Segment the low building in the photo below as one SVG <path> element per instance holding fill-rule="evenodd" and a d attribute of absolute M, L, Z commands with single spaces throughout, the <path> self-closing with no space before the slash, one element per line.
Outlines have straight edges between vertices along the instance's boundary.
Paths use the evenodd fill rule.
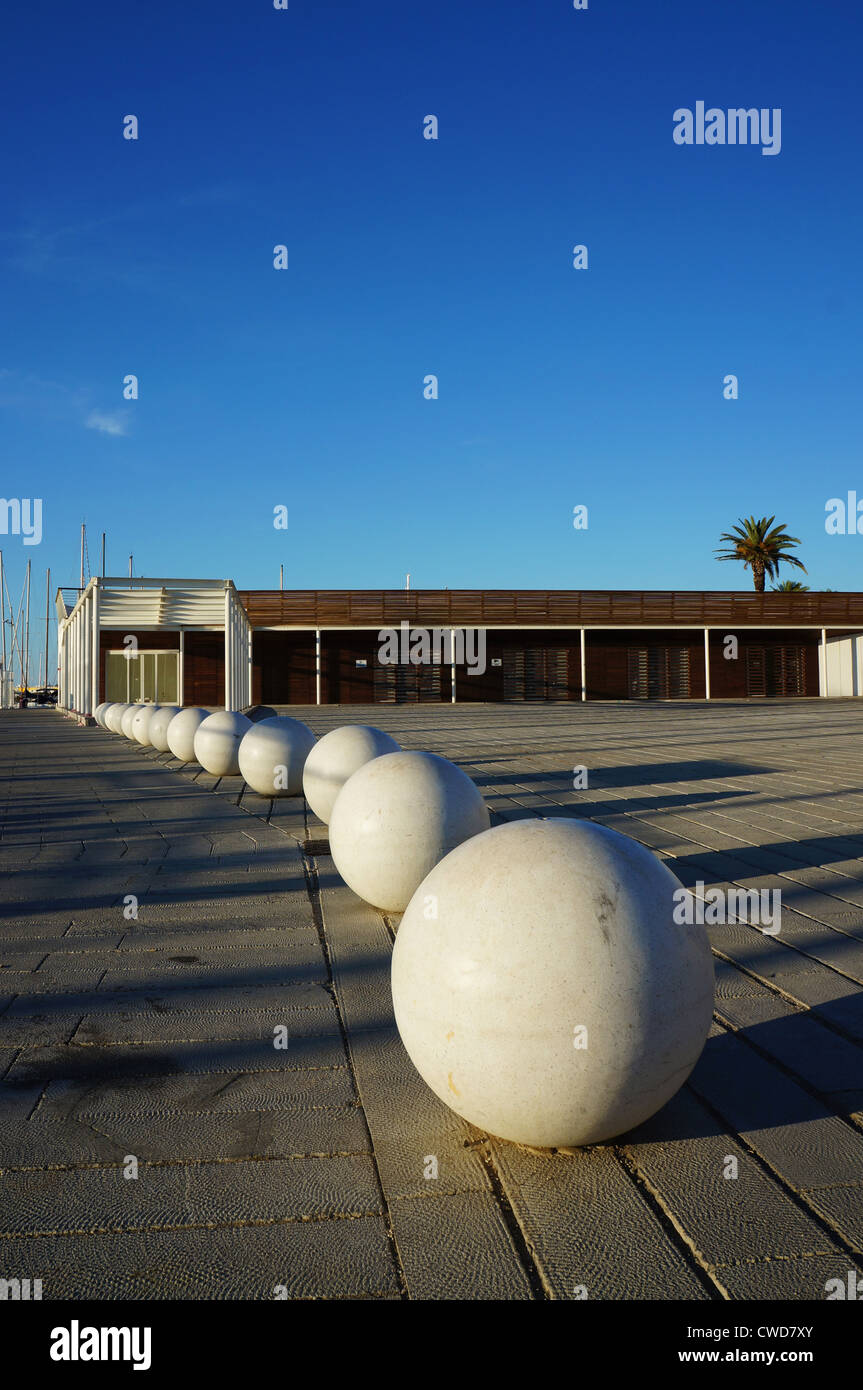
<path fill-rule="evenodd" d="M 537 590 L 237 590 L 231 580 L 129 579 L 92 579 L 84 591 L 62 590 L 57 595 L 60 707 L 87 716 L 103 700 L 195 704 L 240 709 L 259 703 L 283 705 L 473 701 L 495 702 L 849 696 L 863 693 L 863 594 L 825 592 Z"/>

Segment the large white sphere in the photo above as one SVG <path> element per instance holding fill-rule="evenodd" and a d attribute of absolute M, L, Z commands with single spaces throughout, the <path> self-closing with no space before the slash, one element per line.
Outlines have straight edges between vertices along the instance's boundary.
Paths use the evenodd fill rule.
<path fill-rule="evenodd" d="M 93 713 L 93 716 L 96 722 L 100 727 L 104 727 L 104 715 L 109 707 L 110 702 L 99 703 Z"/>
<path fill-rule="evenodd" d="M 198 727 L 194 737 L 194 757 L 204 770 L 216 776 L 237 776 L 240 771 L 238 756 L 240 743 L 246 733 L 253 727 L 252 722 L 240 712 L 220 711 L 208 716 Z"/>
<path fill-rule="evenodd" d="M 141 707 L 139 704 L 129 704 L 125 709 L 120 720 L 120 726 L 122 734 L 131 741 L 135 741 L 132 731 L 132 721 L 137 715 Z"/>
<path fill-rule="evenodd" d="M 150 746 L 149 728 L 153 715 L 160 707 L 155 704 L 148 703 L 139 707 L 131 723 L 133 739 L 143 746 Z"/>
<path fill-rule="evenodd" d="M 400 750 L 399 744 L 388 734 L 372 726 L 354 725 L 334 729 L 322 737 L 308 756 L 303 773 L 303 789 L 307 802 L 316 816 L 324 823 L 329 822 L 335 800 L 344 784 L 359 768 L 378 756 Z"/>
<path fill-rule="evenodd" d="M 149 743 L 160 752 L 168 751 L 168 744 L 167 737 L 168 727 L 174 716 L 180 712 L 180 707 L 176 705 L 164 705 L 156 707 L 148 726 Z"/>
<path fill-rule="evenodd" d="M 181 710 L 169 723 L 167 735 L 168 748 L 175 758 L 184 763 L 195 762 L 194 737 L 201 723 L 210 716 L 210 711 L 201 707 L 188 707 Z"/>
<path fill-rule="evenodd" d="M 382 755 L 363 765 L 344 784 L 333 806 L 328 827 L 331 855 L 345 882 L 364 900 L 385 911 L 403 911 L 419 885 L 434 866 L 461 842 L 489 828 L 489 812 L 476 786 L 460 768 L 443 758 L 427 752 L 401 751 Z"/>
<path fill-rule="evenodd" d="M 239 770 L 250 788 L 263 796 L 284 796 L 299 795 L 303 785 L 303 771 L 306 760 L 315 743 L 315 735 L 304 723 L 286 716 L 274 716 L 252 724 L 240 743 L 238 758 Z"/>
<path fill-rule="evenodd" d="M 121 724 L 122 716 L 128 708 L 128 704 L 121 702 L 110 704 L 105 716 L 105 726 L 108 731 L 115 734 L 121 734 Z"/>
<path fill-rule="evenodd" d="M 586 821 L 551 819 L 512 822 L 469 840 L 436 866 L 417 890 L 399 926 L 392 961 L 393 1002 L 399 1032 L 416 1069 L 439 1098 L 475 1126 L 505 1139 L 538 1147 L 587 1145 L 606 1141 L 640 1124 L 662 1107 L 686 1080 L 701 1053 L 711 1022 L 713 995 L 712 958 L 704 926 L 679 924 L 673 919 L 681 884 L 654 854 L 625 836 Z"/>

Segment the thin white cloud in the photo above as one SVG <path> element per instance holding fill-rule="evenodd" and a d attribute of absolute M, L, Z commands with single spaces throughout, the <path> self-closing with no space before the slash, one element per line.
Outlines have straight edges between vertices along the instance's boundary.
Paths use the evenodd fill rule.
<path fill-rule="evenodd" d="M 117 412 L 109 414 L 94 409 L 86 419 L 85 424 L 86 428 L 96 430 L 101 433 L 113 436 L 122 436 L 127 434 L 127 422 L 124 416 Z"/>

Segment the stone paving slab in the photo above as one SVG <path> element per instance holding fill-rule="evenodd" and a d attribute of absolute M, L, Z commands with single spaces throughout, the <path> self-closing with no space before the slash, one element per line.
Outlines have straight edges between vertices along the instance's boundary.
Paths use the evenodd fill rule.
<path fill-rule="evenodd" d="M 498 823 L 537 815 L 592 817 L 658 852 L 685 885 L 782 889 L 783 926 L 775 938 L 740 920 L 708 928 L 717 959 L 717 1024 L 688 1086 L 646 1126 L 614 1143 L 576 1152 L 535 1152 L 485 1136 L 444 1107 L 415 1074 L 393 1026 L 388 964 L 398 917 L 385 919 L 346 889 L 324 851 L 328 834 L 299 798 L 268 798 L 44 710 L 0 713 L 0 872 L 0 1262 L 7 1274 L 42 1278 L 57 1298 L 272 1297 L 277 1284 L 291 1297 L 563 1299 L 680 1299 L 823 1298 L 825 1281 L 863 1267 L 863 760 L 863 707 L 855 701 L 740 702 L 713 704 L 291 708 L 319 734 L 344 722 L 373 722 L 407 747 L 427 748 L 460 762 L 481 787 Z M 573 766 L 589 768 L 588 788 L 572 788 Z M 126 1154 L 139 1159 L 137 1180 L 122 1177 Z M 275 1049 L 273 1028 L 288 1026 L 288 1049 Z M 126 895 L 137 898 L 137 919 L 123 917 Z M 731 1157 L 739 1176 L 722 1176 Z"/>
<path fill-rule="evenodd" d="M 339 1220 L 298 1220 L 261 1225 L 67 1237 L 57 1236 L 15 1241 L 7 1260 L 7 1277 L 42 1278 L 44 1299 L 89 1300 L 219 1299 L 400 1298 L 401 1286 L 393 1263 L 387 1229 L 382 1217 L 375 1214 Z"/>
<path fill-rule="evenodd" d="M 45 1107 L 26 1120 L 9 1120 L 4 1123 L 2 1172 L 24 1169 L 121 1165 L 130 1153 L 142 1163 L 165 1163 L 226 1160 L 244 1158 L 280 1158 L 310 1156 L 354 1155 L 372 1152 L 367 1129 L 360 1108 L 351 1106 L 312 1109 L 282 1108 L 276 1111 L 241 1111 L 194 1114 L 181 1111 L 165 1113 L 170 1123 L 155 1126 L 150 1116 L 126 1112 L 112 1116 L 77 1115 L 59 1120 Z"/>
<path fill-rule="evenodd" d="M 0 1182 L 0 1240 L 4 1236 L 71 1234 L 103 1230 L 134 1230 L 275 1221 L 298 1218 L 364 1215 L 380 1211 L 380 1194 L 370 1156 L 333 1154 L 323 1157 L 140 1165 L 137 1179 L 128 1178 L 123 1167 L 4 1170 Z"/>
<path fill-rule="evenodd" d="M 92 1117 L 126 1115 L 172 1115 L 180 1110 L 196 1114 L 228 1114 L 238 1112 L 306 1108 L 344 1108 L 357 1103 L 352 1075 L 346 1061 L 342 1067 L 286 1069 L 279 1071 L 233 1071 L 210 1073 L 75 1080 L 56 1080 L 28 1085 L 8 1085 L 10 1114 L 16 1092 L 31 1098 L 27 1114 L 38 1104 L 39 1115 Z M 5 1114 L 3 1094 L 0 1090 L 0 1114 Z M 24 1100 L 16 1107 L 20 1113 L 24 1108 Z"/>

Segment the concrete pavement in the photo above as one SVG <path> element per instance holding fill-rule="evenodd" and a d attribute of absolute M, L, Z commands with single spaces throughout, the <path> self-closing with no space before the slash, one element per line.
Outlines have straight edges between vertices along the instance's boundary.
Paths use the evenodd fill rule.
<path fill-rule="evenodd" d="M 482 1135 L 446 1109 L 415 1074 L 393 1027 L 388 964 L 396 924 L 361 902 L 341 882 L 327 853 L 326 833 L 297 798 L 273 803 L 251 793 L 239 779 L 215 779 L 48 710 L 3 711 L 0 725 L 0 1278 L 42 1278 L 44 1298 L 357 1298 L 824 1299 L 826 1281 L 863 1268 L 863 759 L 863 707 L 854 701 L 760 703 L 291 708 L 319 733 L 345 722 L 375 722 L 408 747 L 427 748 L 457 760 L 478 783 L 498 820 L 541 814 L 588 816 L 636 838 L 662 856 L 686 885 L 782 888 L 782 932 L 775 938 L 740 920 L 709 928 L 718 970 L 714 1033 L 689 1084 L 656 1118 L 616 1143 L 572 1153 L 533 1152 Z M 575 767 L 588 768 L 588 787 L 574 787 Z"/>

